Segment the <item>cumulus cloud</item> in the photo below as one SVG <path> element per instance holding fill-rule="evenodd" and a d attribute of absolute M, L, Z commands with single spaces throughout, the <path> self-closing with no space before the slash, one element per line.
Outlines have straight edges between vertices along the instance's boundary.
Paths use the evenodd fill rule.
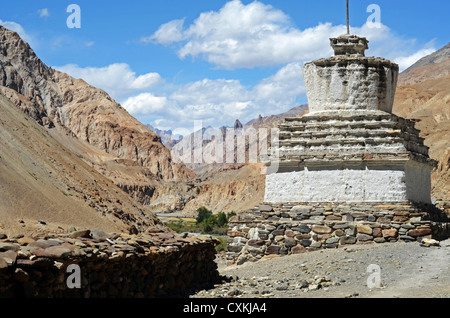
<path fill-rule="evenodd" d="M 272 6 L 255 1 L 245 5 L 239 0 L 228 1 L 219 11 L 204 12 L 190 25 L 184 27 L 184 19 L 171 21 L 163 25 L 151 36 L 145 39 L 154 43 L 163 44 L 175 44 L 179 58 L 184 60 L 187 56 L 204 60 L 218 68 L 233 70 L 232 69 L 262 67 L 309 61 L 317 58 L 330 56 L 332 51 L 329 45 L 329 38 L 338 36 L 346 33 L 346 26 L 329 23 L 323 23 L 301 30 L 295 27 L 288 15 Z M 414 44 L 414 39 L 406 39 L 396 34 L 387 26 L 382 24 L 377 28 L 367 23 L 360 27 L 352 27 L 352 33 L 367 37 L 370 41 L 370 54 L 399 60 L 403 65 L 408 61 L 400 58 L 408 57 L 413 58 L 420 55 L 420 50 L 425 54 L 424 48 L 417 48 Z"/>
<path fill-rule="evenodd" d="M 343 26 L 333 27 L 329 24 L 319 24 L 318 26 L 301 31 L 293 27 L 289 17 L 281 11 L 256 1 L 246 5 L 242 4 L 240 0 L 234 0 L 227 3 L 217 12 L 210 12 L 202 13 L 187 29 L 183 27 L 184 20 L 174 20 L 162 25 L 150 38 L 154 43 L 167 44 L 177 42 L 183 42 L 178 51 L 178 56 L 183 59 L 189 56 L 195 58 L 199 57 L 218 67 L 226 69 L 248 68 L 281 64 L 313 58 L 320 54 L 328 53 L 329 49 L 326 45 L 330 33 L 338 35 L 343 33 Z"/>
<path fill-rule="evenodd" d="M 145 121 L 160 129 L 171 129 L 181 134 L 191 133 L 194 127 L 194 121 L 201 120 L 204 127 L 220 127 L 224 125 L 230 125 L 237 119 L 245 122 L 254 118 L 259 114 L 269 115 L 285 111 L 292 107 L 297 106 L 297 98 L 304 93 L 304 89 L 301 75 L 302 65 L 298 63 L 292 63 L 283 67 L 273 75 L 262 80 L 254 86 L 245 86 L 238 80 L 216 79 L 206 79 L 178 86 L 175 90 L 166 96 L 157 96 L 151 93 L 142 93 L 129 98 L 122 104 L 132 115 Z"/>
<path fill-rule="evenodd" d="M 103 67 L 81 67 L 74 64 L 70 64 L 54 68 L 60 71 L 68 74 L 76 78 L 80 78 L 94 86 L 102 89 L 109 93 L 115 99 L 120 100 L 141 91 L 148 90 L 163 82 L 162 77 L 157 73 L 149 73 L 137 76 L 135 72 L 131 69 L 129 65 L 125 63 L 116 63 Z"/>
<path fill-rule="evenodd" d="M 160 28 L 156 31 L 154 35 L 147 37 L 143 37 L 140 41 L 147 43 L 151 42 L 166 45 L 175 42 L 181 41 L 183 38 L 182 29 L 183 31 L 184 18 L 179 20 L 174 20 L 160 26 Z"/>
<path fill-rule="evenodd" d="M 255 97 L 256 102 L 265 104 L 272 112 L 285 110 L 287 105 L 294 105 L 298 97 L 305 93 L 305 89 L 303 83 L 302 72 L 303 64 L 299 63 L 291 63 L 281 68 L 281 69 L 274 75 L 260 81 L 253 89 L 253 94 Z"/>
<path fill-rule="evenodd" d="M 147 115 L 151 114 L 153 116 L 162 114 L 166 113 L 164 111 L 169 105 L 167 97 L 161 96 L 156 96 L 151 93 L 141 93 L 141 94 L 129 98 L 124 102 L 123 106 L 132 114 Z"/>

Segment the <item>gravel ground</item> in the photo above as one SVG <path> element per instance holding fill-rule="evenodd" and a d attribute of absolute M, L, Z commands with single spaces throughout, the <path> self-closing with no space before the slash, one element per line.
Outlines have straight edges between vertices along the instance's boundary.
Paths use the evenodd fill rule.
<path fill-rule="evenodd" d="M 326 250 L 274 258 L 265 258 L 255 263 L 246 263 L 240 266 L 226 266 L 224 259 L 219 257 L 217 261 L 220 274 L 227 278 L 223 283 L 215 285 L 213 289 L 197 291 L 191 298 L 374 298 L 450 298 L 450 240 L 440 241 L 440 246 L 425 247 L 417 242 L 406 243 L 402 242 L 378 244 L 355 245 L 343 248 Z M 376 281 L 376 277 L 380 278 L 379 285 L 368 287 Z"/>

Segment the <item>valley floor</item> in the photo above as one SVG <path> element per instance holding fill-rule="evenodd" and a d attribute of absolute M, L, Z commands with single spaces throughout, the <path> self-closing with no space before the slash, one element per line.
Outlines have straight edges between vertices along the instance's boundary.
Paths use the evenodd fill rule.
<path fill-rule="evenodd" d="M 425 247 L 417 242 L 406 243 L 402 242 L 392 243 L 356 245 L 349 247 L 319 251 L 302 254 L 263 259 L 255 263 L 246 263 L 240 266 L 226 266 L 225 261 L 221 256 L 217 258 L 220 274 L 229 279 L 221 284 L 215 285 L 213 289 L 199 291 L 191 298 L 450 298 L 450 240 L 440 241 L 440 246 Z M 380 284 L 376 287 L 369 288 L 376 280 L 378 276 Z"/>

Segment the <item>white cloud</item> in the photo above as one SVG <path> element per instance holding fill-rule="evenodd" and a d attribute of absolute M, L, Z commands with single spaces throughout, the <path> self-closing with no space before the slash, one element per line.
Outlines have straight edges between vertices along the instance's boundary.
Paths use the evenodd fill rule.
<path fill-rule="evenodd" d="M 271 107 L 266 111 L 272 111 L 272 113 L 277 110 L 281 111 L 285 110 L 287 105 L 291 105 L 294 106 L 296 99 L 306 92 L 303 83 L 302 70 L 304 64 L 296 63 L 290 63 L 282 68 L 274 75 L 262 80 L 259 84 L 254 87 L 253 91 L 256 102 L 261 102 Z"/>
<path fill-rule="evenodd" d="M 135 72 L 131 69 L 129 65 L 125 63 L 116 63 L 103 67 L 79 67 L 78 65 L 70 64 L 54 68 L 60 71 L 68 74 L 76 78 L 80 78 L 94 86 L 103 89 L 115 99 L 120 100 L 141 91 L 148 90 L 163 82 L 162 77 L 157 73 L 148 73 L 143 75 L 137 76 Z"/>
<path fill-rule="evenodd" d="M 44 17 L 49 17 L 50 15 L 48 8 L 42 8 L 44 9 L 39 9 L 38 11 L 39 15 L 41 18 Z"/>
<path fill-rule="evenodd" d="M 411 66 L 415 63 L 422 58 L 435 52 L 437 50 L 433 48 L 426 48 L 418 51 L 408 56 L 401 56 L 395 59 L 394 60 L 395 63 L 399 64 L 399 67 L 401 72 Z"/>
<path fill-rule="evenodd" d="M 181 60 L 189 56 L 204 60 L 219 68 L 228 69 L 263 67 L 277 65 L 281 66 L 290 63 L 301 63 L 322 57 L 327 57 L 331 55 L 332 51 L 329 45 L 329 38 L 346 33 L 346 26 L 324 23 L 302 30 L 295 28 L 289 16 L 283 12 L 270 5 L 255 1 L 245 5 L 239 0 L 228 1 L 219 11 L 204 12 L 190 25 L 184 27 L 184 20 L 174 20 L 162 25 L 153 35 L 147 38 L 150 42 L 162 44 L 176 44 L 178 56 Z M 366 23 L 360 27 L 351 27 L 351 33 L 367 37 L 370 42 L 370 49 L 368 54 L 400 61 L 402 65 L 407 64 L 406 57 L 414 58 L 420 55 L 418 51 L 426 52 L 423 47 L 418 49 L 414 39 L 407 39 L 398 35 L 385 25 L 381 24 L 379 28 L 372 27 Z"/>
<path fill-rule="evenodd" d="M 168 101 L 166 97 L 162 97 L 156 96 L 151 93 L 142 93 L 136 96 L 128 98 L 123 104 L 123 107 L 126 109 L 132 114 L 146 115 L 151 114 L 153 115 L 164 114 L 164 110 L 168 107 Z"/>
<path fill-rule="evenodd" d="M 225 69 L 248 68 L 288 63 L 316 57 L 318 53 L 317 48 L 321 49 L 322 53 L 329 52 L 328 48 L 322 49 L 324 46 L 321 40 L 329 34 L 329 24 L 301 31 L 293 28 L 289 17 L 281 11 L 256 1 L 244 6 L 239 0 L 234 0 L 229 2 L 217 12 L 209 12 L 203 13 L 184 31 L 182 20 L 175 20 L 163 25 L 150 37 L 154 42 L 164 44 L 183 41 L 183 45 L 178 52 L 179 57 L 183 59 L 188 56 L 199 57 L 206 60 L 210 63 Z M 343 28 L 338 26 L 335 33 L 339 33 Z"/>
<path fill-rule="evenodd" d="M 252 87 L 245 86 L 238 80 L 216 79 L 205 79 L 179 86 L 170 95 L 158 97 L 151 93 L 142 93 L 128 99 L 122 104 L 131 114 L 145 122 L 149 122 L 154 126 L 160 129 L 171 129 L 180 133 L 185 132 L 192 132 L 195 120 L 201 120 L 204 126 L 220 127 L 224 125 L 231 125 L 237 118 L 244 123 L 254 118 L 259 114 L 270 115 L 285 111 L 299 104 L 295 100 L 304 93 L 302 78 L 302 64 L 292 63 L 283 67 L 273 75 L 262 80 Z"/>
<path fill-rule="evenodd" d="M 32 40 L 30 35 L 28 35 L 24 28 L 19 24 L 15 22 L 9 21 L 2 21 L 0 18 L 0 25 L 1 25 L 8 29 L 17 33 L 23 40 L 27 42 L 31 45 Z"/>
<path fill-rule="evenodd" d="M 165 24 L 161 25 L 159 29 L 155 33 L 154 35 L 147 37 L 141 39 L 142 42 L 152 42 L 162 44 L 164 45 L 183 40 L 182 28 L 183 30 L 184 18 L 179 20 L 173 20 Z"/>

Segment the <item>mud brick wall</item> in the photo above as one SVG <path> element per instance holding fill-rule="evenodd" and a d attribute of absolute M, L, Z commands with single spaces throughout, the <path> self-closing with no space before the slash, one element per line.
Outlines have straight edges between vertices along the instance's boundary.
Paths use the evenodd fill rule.
<path fill-rule="evenodd" d="M 81 231 L 71 235 L 40 238 L 0 239 L 0 298 L 20 297 L 35 298 L 119 298 L 169 297 L 183 295 L 191 290 L 216 282 L 218 277 L 217 265 L 214 261 L 216 253 L 215 248 L 217 241 L 206 237 L 180 237 L 170 233 L 153 233 L 143 236 L 134 236 L 122 235 L 109 238 L 105 237 L 93 239 L 91 233 Z M 71 265 L 78 265 L 79 285 L 74 287 L 77 271 L 72 269 Z M 76 237 L 80 233 L 85 237 Z"/>
<path fill-rule="evenodd" d="M 419 206 L 408 202 L 391 204 L 381 203 L 368 204 L 364 203 L 319 203 L 315 204 L 289 203 L 277 205 L 270 205 L 266 204 L 232 218 L 229 223 L 227 260 L 229 264 L 235 263 L 242 264 L 248 261 L 256 261 L 267 255 L 284 255 L 300 253 L 328 248 L 337 248 L 354 244 L 377 243 L 383 243 L 397 241 L 419 241 L 424 237 L 436 237 L 441 238 L 450 236 L 449 225 L 449 216 L 436 209 L 428 206 Z"/>

